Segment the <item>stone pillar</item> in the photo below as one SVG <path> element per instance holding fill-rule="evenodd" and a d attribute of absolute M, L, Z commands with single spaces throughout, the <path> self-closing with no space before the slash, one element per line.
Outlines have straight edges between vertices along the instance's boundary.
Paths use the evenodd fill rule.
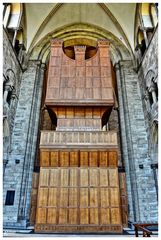
<path fill-rule="evenodd" d="M 154 86 L 151 87 L 152 98 L 154 103 L 158 102 L 157 101 L 156 90 Z"/>
<path fill-rule="evenodd" d="M 124 102 L 122 82 L 121 69 L 119 64 L 116 64 L 115 67 L 117 83 L 118 93 L 119 109 L 118 107 L 119 112 L 120 126 L 121 134 L 122 152 L 122 163 L 123 161 L 125 166 L 126 172 L 126 180 L 128 196 L 128 204 L 129 208 L 128 217 L 130 221 L 134 221 L 135 217 L 135 207 L 132 196 L 134 192 L 130 173 L 129 159 L 128 152 L 128 142 L 126 129 L 125 114 Z"/>
<path fill-rule="evenodd" d="M 127 179 L 128 197 L 130 207 L 130 215 L 129 220 L 136 221 L 157 221 L 157 198 L 155 188 L 155 184 L 153 176 L 153 172 L 151 168 L 151 161 L 148 155 L 148 143 L 144 117 L 140 91 L 137 75 L 133 68 L 132 61 L 120 61 L 118 65 L 116 65 L 117 79 L 119 102 L 120 123 L 121 127 L 121 136 L 122 140 L 123 156 L 125 163 L 126 175 Z M 131 212 L 133 210 L 133 215 Z"/>
<path fill-rule="evenodd" d="M 5 204 L 6 194 L 7 190 L 15 190 L 14 206 L 4 206 L 4 227 L 21 227 L 25 228 L 29 217 L 30 198 L 30 194 L 32 186 L 32 176 L 34 164 L 37 141 L 41 101 L 44 71 L 44 64 L 42 65 L 40 61 L 29 61 L 28 67 L 22 76 L 22 79 L 18 104 L 16 114 L 14 126 L 13 130 L 11 150 L 8 163 L 6 167 L 6 173 L 4 177 L 4 202 Z"/>

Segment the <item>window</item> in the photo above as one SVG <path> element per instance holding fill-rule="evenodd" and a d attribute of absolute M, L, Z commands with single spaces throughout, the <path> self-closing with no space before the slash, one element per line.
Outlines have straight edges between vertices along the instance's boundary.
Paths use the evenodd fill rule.
<path fill-rule="evenodd" d="M 157 27 L 156 26 L 158 22 L 158 18 L 157 13 L 158 15 L 157 10 L 157 6 L 154 4 L 150 4 L 150 8 L 151 22 L 152 20 L 153 27 Z"/>
<path fill-rule="evenodd" d="M 6 4 L 5 2 L 3 12 L 3 24 L 5 28 L 7 27 L 9 19 L 11 12 L 11 4 Z"/>
<path fill-rule="evenodd" d="M 142 57 L 143 56 L 146 49 L 146 45 L 143 32 L 140 28 L 138 31 L 137 38 L 137 45 L 140 50 L 141 56 Z"/>
<path fill-rule="evenodd" d="M 7 191 L 5 205 L 12 206 L 10 205 L 14 205 L 14 201 L 15 191 L 11 190 L 10 190 L 8 191 Z"/>

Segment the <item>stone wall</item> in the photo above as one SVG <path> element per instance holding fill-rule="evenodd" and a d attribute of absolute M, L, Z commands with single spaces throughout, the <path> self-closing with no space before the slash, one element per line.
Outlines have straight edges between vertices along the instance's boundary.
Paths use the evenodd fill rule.
<path fill-rule="evenodd" d="M 147 134 L 146 130 L 140 91 L 137 74 L 134 70 L 133 65 L 131 61 L 120 61 L 116 66 L 117 81 L 119 101 L 119 108 L 120 122 L 121 132 L 122 152 L 122 156 L 125 163 L 126 174 L 127 188 L 128 192 L 129 214 L 129 220 L 133 222 L 134 221 L 157 221 L 157 198 L 155 188 L 155 183 L 152 170 L 150 165 L 151 161 L 148 155 L 148 147 Z"/>
<path fill-rule="evenodd" d="M 144 55 L 141 63 L 138 69 L 138 76 L 141 92 L 141 96 L 143 104 L 144 116 L 145 116 L 146 128 L 148 135 L 148 143 L 149 155 L 151 158 L 152 163 L 157 163 L 158 161 L 158 148 L 157 150 L 158 142 L 157 131 L 158 131 L 157 127 L 158 121 L 158 102 L 154 103 L 151 106 L 149 103 L 149 97 L 147 92 L 147 88 L 151 87 L 147 85 L 151 84 L 149 82 L 153 77 L 156 84 L 158 84 L 158 28 L 157 26 L 147 49 Z"/>
<path fill-rule="evenodd" d="M 7 162 L 8 160 L 8 153 L 10 150 L 12 139 L 12 134 L 17 105 L 18 100 L 22 74 L 22 67 L 14 50 L 5 30 L 3 30 L 3 89 L 4 93 L 3 106 L 3 115 L 4 131 L 3 138 L 4 146 L 3 144 L 4 158 L 4 167 Z"/>
<path fill-rule="evenodd" d="M 8 163 L 6 166 L 4 178 L 4 189 L 3 193 L 4 197 L 4 202 L 5 204 L 6 194 L 7 190 L 11 190 L 15 191 L 14 205 L 10 206 L 4 205 L 4 227 L 25 227 L 29 219 L 30 200 L 30 196 L 32 185 L 32 177 L 36 151 L 38 133 L 41 102 L 41 98 L 43 82 L 44 74 L 44 64 L 42 65 L 40 61 L 29 61 L 27 69 L 23 74 L 21 84 L 19 98 L 13 131 L 11 150 Z"/>

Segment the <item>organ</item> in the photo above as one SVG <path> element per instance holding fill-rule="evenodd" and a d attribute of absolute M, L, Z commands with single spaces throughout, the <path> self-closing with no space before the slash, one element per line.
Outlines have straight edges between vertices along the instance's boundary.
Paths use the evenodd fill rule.
<path fill-rule="evenodd" d="M 103 126 L 107 124 L 111 112 L 114 105 L 114 99 L 109 48 L 109 42 L 105 40 L 98 40 L 97 50 L 94 56 L 88 59 L 85 58 L 86 54 L 86 46 L 74 46 L 74 59 L 69 58 L 63 50 L 63 41 L 58 39 L 51 39 L 51 50 L 45 104 L 56 127 L 56 131 L 41 131 L 40 148 L 40 170 L 37 207 L 35 231 L 38 232 L 121 232 L 122 228 L 120 204 L 119 184 L 118 177 L 118 159 L 117 154 L 118 150 L 117 135 L 116 131 L 104 131 Z"/>

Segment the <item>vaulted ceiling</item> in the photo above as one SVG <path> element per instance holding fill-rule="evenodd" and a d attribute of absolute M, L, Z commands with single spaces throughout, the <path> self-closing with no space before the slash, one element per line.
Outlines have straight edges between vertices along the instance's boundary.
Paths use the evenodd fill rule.
<path fill-rule="evenodd" d="M 42 41 L 49 33 L 58 31 L 58 29 L 66 28 L 66 26 L 70 26 L 82 23 L 83 24 L 93 25 L 101 29 L 106 30 L 112 34 L 118 39 L 122 42 L 129 51 L 133 51 L 134 47 L 134 27 L 136 7 L 136 3 L 62 3 L 25 3 L 26 24 L 27 30 L 26 36 L 27 42 L 27 50 L 30 51 Z"/>

